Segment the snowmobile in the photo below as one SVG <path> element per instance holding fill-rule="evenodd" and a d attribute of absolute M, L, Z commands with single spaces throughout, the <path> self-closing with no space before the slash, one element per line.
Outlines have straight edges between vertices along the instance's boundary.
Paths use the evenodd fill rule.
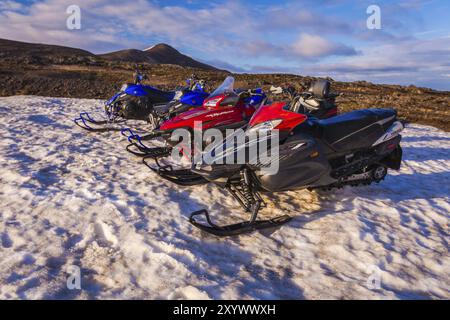
<path fill-rule="evenodd" d="M 199 122 L 203 125 L 199 129 L 202 131 L 212 128 L 218 129 L 224 132 L 228 129 L 237 129 L 245 126 L 255 111 L 260 105 L 264 104 L 267 98 L 263 91 L 259 88 L 250 90 L 234 90 L 234 78 L 229 75 L 218 88 L 206 98 L 202 106 L 180 114 L 164 122 L 157 128 L 147 135 L 142 137 L 125 128 L 124 134 L 128 134 L 127 138 L 130 143 L 126 148 L 131 153 L 138 156 L 143 157 L 143 163 L 148 167 L 166 179 L 180 185 L 192 185 L 206 183 L 207 181 L 201 177 L 191 172 L 190 168 L 174 170 L 171 165 L 162 165 L 161 159 L 172 155 L 172 148 L 179 143 L 179 139 L 175 141 L 171 139 L 173 131 L 181 128 L 189 130 L 191 138 L 193 137 L 195 123 Z M 159 138 L 166 142 L 166 146 L 162 147 L 150 147 L 142 142 L 152 140 Z M 189 158 L 192 153 L 193 145 L 191 141 L 191 145 L 187 145 L 179 151 Z M 147 159 L 151 159 L 155 161 L 156 167 L 149 164 Z"/>
<path fill-rule="evenodd" d="M 177 89 L 174 99 L 168 103 L 163 105 L 155 105 L 153 110 L 149 116 L 149 121 L 151 125 L 151 130 L 158 128 L 163 123 L 169 120 L 177 115 L 202 105 L 204 101 L 210 94 L 205 91 L 206 85 L 204 80 L 199 80 L 194 74 L 186 81 L 188 86 Z M 121 128 L 121 134 L 127 138 L 131 144 L 127 146 L 126 150 L 138 156 L 145 156 L 145 154 L 141 152 L 132 151 L 131 147 L 134 146 L 140 147 L 140 149 L 144 148 L 142 141 L 146 140 L 150 140 L 154 138 L 154 136 L 158 136 L 158 134 L 152 133 L 142 137 L 134 132 L 129 128 Z M 138 141 L 138 145 L 133 141 Z"/>
<path fill-rule="evenodd" d="M 89 131 L 95 132 L 114 131 L 121 131 L 123 127 L 117 127 L 116 125 L 122 124 L 129 120 L 140 120 L 149 122 L 153 128 L 158 122 L 167 117 L 169 110 L 173 113 L 178 105 L 167 106 L 168 103 L 179 101 L 180 97 L 184 96 L 189 99 L 190 106 L 201 106 L 204 99 L 208 94 L 204 90 L 205 84 L 203 80 L 198 80 L 194 75 L 187 80 L 188 86 L 180 88 L 175 91 L 163 91 L 151 86 L 141 84 L 148 77 L 137 70 L 134 75 L 134 83 L 123 84 L 119 91 L 112 98 L 105 102 L 104 108 L 106 120 L 95 120 L 89 113 L 85 112 L 81 113 L 74 121 L 77 125 Z"/>
<path fill-rule="evenodd" d="M 253 116 L 246 131 L 247 141 L 241 145 L 224 143 L 222 147 L 224 151 L 219 153 L 211 162 L 200 161 L 193 164 L 192 172 L 228 191 L 251 216 L 248 221 L 222 226 L 213 223 L 206 208 L 190 214 L 190 223 L 204 231 L 217 236 L 231 236 L 268 228 L 278 227 L 292 219 L 287 214 L 267 220 L 258 220 L 257 216 L 260 209 L 265 205 L 260 193 L 270 193 L 300 189 L 324 189 L 328 190 L 345 186 L 367 185 L 373 182 L 378 183 L 384 179 L 389 169 L 399 170 L 402 157 L 402 149 L 400 143 L 403 124 L 398 120 L 396 111 L 392 109 L 363 109 L 321 120 L 298 112 L 294 104 L 275 103 L 260 108 Z M 279 167 L 276 173 L 265 173 L 268 162 L 259 161 L 260 154 L 252 160 L 247 150 L 263 139 L 267 139 L 263 133 L 274 136 L 278 142 L 278 153 L 271 154 L 271 161 L 278 161 Z M 244 150 L 247 157 L 244 164 L 234 163 L 227 164 L 223 159 Z"/>
<path fill-rule="evenodd" d="M 149 114 L 152 112 L 154 104 L 158 104 L 167 103 L 173 99 L 175 95 L 175 91 L 163 91 L 151 86 L 143 85 L 142 82 L 147 79 L 147 76 L 141 73 L 136 66 L 134 77 L 134 82 L 123 84 L 119 91 L 110 99 L 105 102 L 104 109 L 106 120 L 95 120 L 89 113 L 85 112 L 80 113 L 79 117 L 73 121 L 82 128 L 92 132 L 119 131 L 122 129 L 114 125 L 125 123 L 128 120 L 141 120 L 148 121 Z"/>
<path fill-rule="evenodd" d="M 152 128 L 157 128 L 161 123 L 170 119 L 177 115 L 196 107 L 202 106 L 205 99 L 210 95 L 206 90 L 206 84 L 205 80 L 198 79 L 196 75 L 192 75 L 186 82 L 188 86 L 177 88 L 174 98 L 169 103 L 162 105 L 155 105 L 153 112 L 150 113 L 149 118 Z"/>

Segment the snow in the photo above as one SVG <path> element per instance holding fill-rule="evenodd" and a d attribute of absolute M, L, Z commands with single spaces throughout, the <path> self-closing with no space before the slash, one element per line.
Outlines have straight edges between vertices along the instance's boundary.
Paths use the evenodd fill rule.
<path fill-rule="evenodd" d="M 143 50 L 144 51 L 148 51 L 152 49 L 156 46 L 156 45 L 157 44 L 153 45 Z"/>
<path fill-rule="evenodd" d="M 117 133 L 90 134 L 75 126 L 71 120 L 78 112 L 100 110 L 102 101 L 19 96 L 0 98 L 0 299 L 62 299 L 135 298 L 158 299 L 361 299 L 450 298 L 449 216 L 450 208 L 450 134 L 431 127 L 412 124 L 403 133 L 404 160 L 400 172 L 392 172 L 381 184 L 328 192 L 310 192 L 306 190 L 276 194 L 266 199 L 270 206 L 261 212 L 266 217 L 287 213 L 294 217 L 290 223 L 271 233 L 266 232 L 225 239 L 203 234 L 187 222 L 190 211 L 209 207 L 214 218 L 221 223 L 247 217 L 227 193 L 213 185 L 184 188 L 176 186 L 156 176 L 125 150 L 125 140 Z M 81 268 L 81 290 L 69 290 L 66 283 L 73 265 Z"/>

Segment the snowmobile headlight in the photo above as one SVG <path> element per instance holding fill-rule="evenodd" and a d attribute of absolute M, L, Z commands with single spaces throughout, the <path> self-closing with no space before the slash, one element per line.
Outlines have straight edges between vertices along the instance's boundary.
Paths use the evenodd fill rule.
<path fill-rule="evenodd" d="M 223 99 L 224 98 L 220 97 L 218 98 L 212 99 L 208 101 L 204 104 L 204 106 L 211 107 L 213 107 L 217 105 L 219 101 Z"/>
<path fill-rule="evenodd" d="M 282 121 L 281 119 L 276 119 L 274 120 L 266 121 L 258 124 L 252 127 L 247 130 L 248 133 L 253 133 L 260 132 L 258 133 L 265 132 L 269 132 L 271 131 L 279 125 Z"/>
<path fill-rule="evenodd" d="M 178 103 L 172 106 L 173 111 L 174 110 L 175 110 L 181 107 L 182 105 L 182 103 Z"/>
<path fill-rule="evenodd" d="M 128 87 L 128 84 L 123 84 L 121 88 L 120 87 L 120 91 L 124 92 Z"/>

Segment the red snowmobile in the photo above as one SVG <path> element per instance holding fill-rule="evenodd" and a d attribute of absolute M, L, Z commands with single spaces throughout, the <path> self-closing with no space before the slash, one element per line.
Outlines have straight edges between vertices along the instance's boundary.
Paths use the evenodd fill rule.
<path fill-rule="evenodd" d="M 162 164 L 161 159 L 171 156 L 174 146 L 179 145 L 179 139 L 172 139 L 172 135 L 176 129 L 187 129 L 193 138 L 195 130 L 204 131 L 211 128 L 219 129 L 224 132 L 227 129 L 235 129 L 245 127 L 256 109 L 266 101 L 266 96 L 261 89 L 240 91 L 234 90 L 234 78 L 229 75 L 224 81 L 209 97 L 205 99 L 203 106 L 187 111 L 164 122 L 150 134 L 141 137 L 128 130 L 128 134 L 127 138 L 130 143 L 126 149 L 133 154 L 142 157 L 144 164 L 164 178 L 180 185 L 194 185 L 208 182 L 203 178 L 193 173 L 188 169 L 173 169 L 172 165 L 166 165 Z M 158 138 L 162 138 L 166 145 L 163 147 L 150 147 L 142 142 L 145 141 L 150 141 Z M 186 145 L 178 150 L 188 158 L 191 156 L 194 146 L 192 140 L 190 145 Z M 155 161 L 156 167 L 153 166 L 146 161 L 151 158 Z M 202 124 L 198 127 L 194 127 L 196 123 Z"/>
<path fill-rule="evenodd" d="M 144 164 L 162 177 L 179 185 L 194 185 L 209 182 L 189 169 L 181 169 L 175 170 L 172 165 L 163 165 L 160 160 L 171 155 L 174 146 L 179 145 L 179 139 L 171 139 L 174 131 L 178 129 L 187 129 L 193 138 L 196 129 L 203 131 L 211 128 L 218 129 L 224 133 L 228 129 L 245 129 L 254 111 L 267 102 L 267 96 L 259 89 L 240 91 L 234 90 L 234 78 L 229 76 L 204 102 L 203 106 L 183 113 L 163 123 L 149 135 L 141 137 L 130 132 L 128 139 L 131 143 L 127 146 L 127 150 L 135 155 L 143 157 Z M 330 83 L 326 81 L 317 81 L 307 93 L 296 93 L 294 89 L 271 88 L 272 93 L 276 94 L 285 93 L 289 95 L 290 101 L 282 105 L 287 105 L 301 113 L 306 113 L 319 118 L 328 118 L 337 114 L 337 108 L 334 102 L 335 94 L 330 93 Z M 191 157 L 196 148 L 191 140 L 190 145 L 184 145 L 179 151 L 191 161 Z M 155 139 L 162 138 L 167 144 L 163 147 L 149 147 L 142 142 Z M 156 168 L 147 162 L 148 158 L 155 160 Z M 201 123 L 200 127 L 195 127 L 195 123 Z M 198 146 L 204 148 L 205 144 Z"/>

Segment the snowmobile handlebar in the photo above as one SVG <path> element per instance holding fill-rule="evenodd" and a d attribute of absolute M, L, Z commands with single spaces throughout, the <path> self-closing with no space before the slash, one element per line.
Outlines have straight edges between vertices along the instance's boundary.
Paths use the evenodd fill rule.
<path fill-rule="evenodd" d="M 263 96 L 265 95 L 264 92 L 257 92 L 257 89 L 247 89 L 249 90 L 245 90 L 237 92 L 238 96 L 246 96 L 244 95 L 253 96 Z"/>
<path fill-rule="evenodd" d="M 291 100 L 299 96 L 307 97 L 312 95 L 312 93 L 310 92 L 297 92 L 295 88 L 293 86 L 285 87 L 277 87 L 271 86 L 270 91 L 272 94 L 276 95 L 283 94 L 287 94 Z"/>
<path fill-rule="evenodd" d="M 138 85 L 142 83 L 143 80 L 148 80 L 148 76 L 140 71 L 139 69 L 139 65 L 137 63 L 135 66 L 135 71 L 133 75 L 134 80 L 134 84 Z"/>
<path fill-rule="evenodd" d="M 293 86 L 285 87 L 277 87 L 271 86 L 270 91 L 272 94 L 276 95 L 283 94 L 287 94 L 291 100 L 292 100 L 299 97 L 308 98 L 313 97 L 314 93 L 309 91 L 297 92 L 295 88 Z M 344 94 L 340 93 L 330 93 L 325 97 L 328 98 L 333 99 Z"/>

